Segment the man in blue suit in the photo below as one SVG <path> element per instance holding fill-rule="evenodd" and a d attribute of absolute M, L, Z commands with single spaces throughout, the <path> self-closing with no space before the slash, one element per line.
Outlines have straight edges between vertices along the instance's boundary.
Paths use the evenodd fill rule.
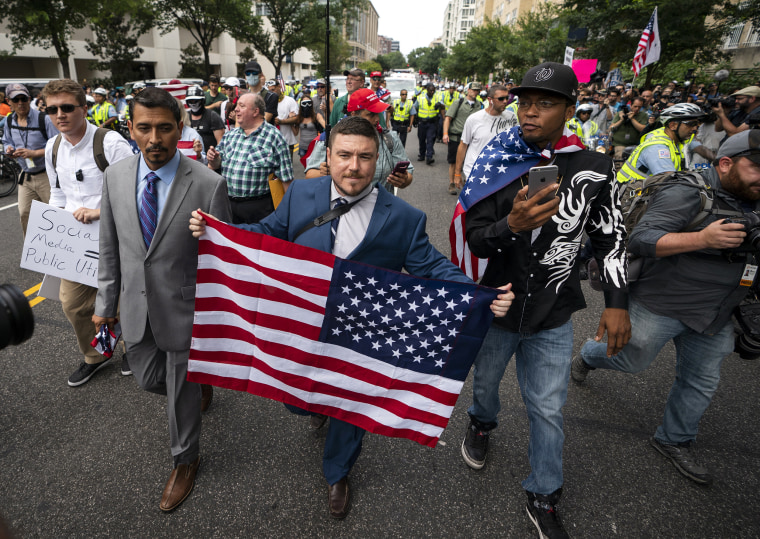
<path fill-rule="evenodd" d="M 327 150 L 327 160 L 331 176 L 293 182 L 275 212 L 256 224 L 235 225 L 240 228 L 266 234 L 331 253 L 339 257 L 398 271 L 405 269 L 414 276 L 464 282 L 471 282 L 461 271 L 431 245 L 425 230 L 426 215 L 372 182 L 378 155 L 379 141 L 375 127 L 367 120 L 357 116 L 344 119 L 333 128 Z M 329 512 L 333 518 L 344 518 L 348 512 L 350 499 L 347 476 L 359 455 L 365 430 L 334 418 L 330 422 L 324 449 L 323 471 L 329 485 Z M 497 317 L 505 315 L 514 296 L 508 284 L 490 307 Z M 317 218 L 344 204 L 350 204 L 350 210 L 335 219 L 327 220 L 324 225 L 304 229 Z M 205 232 L 205 222 L 194 212 L 189 224 L 194 236 L 199 237 Z M 294 413 L 309 414 L 303 410 L 287 406 Z M 324 423 L 325 418 L 317 415 L 317 427 Z"/>

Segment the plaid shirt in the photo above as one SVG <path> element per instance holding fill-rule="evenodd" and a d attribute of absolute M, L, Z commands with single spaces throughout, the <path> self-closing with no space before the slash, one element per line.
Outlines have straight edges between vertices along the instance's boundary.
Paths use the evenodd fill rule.
<path fill-rule="evenodd" d="M 277 128 L 266 122 L 247 136 L 242 128 L 236 128 L 225 133 L 217 148 L 222 155 L 222 176 L 226 179 L 229 197 L 252 197 L 267 194 L 269 190 L 267 178 L 271 172 L 284 182 L 293 180 L 292 158 L 287 144 Z"/>

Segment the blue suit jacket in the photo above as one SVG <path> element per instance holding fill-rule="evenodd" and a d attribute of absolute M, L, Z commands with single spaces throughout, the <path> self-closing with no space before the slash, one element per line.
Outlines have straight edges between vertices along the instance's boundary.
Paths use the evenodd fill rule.
<path fill-rule="evenodd" d="M 397 271 L 404 269 L 410 274 L 419 277 L 465 282 L 472 282 L 452 263 L 432 246 L 426 233 L 426 214 L 387 192 L 382 186 L 378 186 L 378 196 L 365 237 L 347 259 Z M 242 229 L 263 233 L 292 242 L 297 233 L 310 222 L 330 210 L 330 197 L 331 177 L 325 176 L 320 178 L 293 181 L 276 211 L 257 224 L 245 225 L 235 225 Z M 321 226 L 309 229 L 296 239 L 295 243 L 318 249 L 327 252 L 331 251 L 331 235 L 329 222 Z"/>

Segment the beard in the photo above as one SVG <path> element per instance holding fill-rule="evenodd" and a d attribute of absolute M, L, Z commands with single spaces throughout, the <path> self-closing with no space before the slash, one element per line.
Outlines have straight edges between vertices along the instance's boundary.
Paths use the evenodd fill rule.
<path fill-rule="evenodd" d="M 737 170 L 736 164 L 734 164 L 729 171 L 726 180 L 721 182 L 722 187 L 736 197 L 746 201 L 756 201 L 760 200 L 760 192 L 751 189 L 751 186 L 742 181 Z"/>

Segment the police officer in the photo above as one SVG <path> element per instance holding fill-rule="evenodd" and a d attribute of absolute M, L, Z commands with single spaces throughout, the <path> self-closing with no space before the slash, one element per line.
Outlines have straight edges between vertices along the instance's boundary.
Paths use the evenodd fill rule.
<path fill-rule="evenodd" d="M 118 126 L 118 115 L 115 108 L 107 99 L 107 90 L 103 88 L 97 88 L 92 92 L 95 100 L 95 104 L 92 109 L 92 117 L 96 126 L 115 130 Z"/>
<path fill-rule="evenodd" d="M 436 89 L 434 83 L 430 82 L 425 87 L 426 91 L 418 96 L 417 101 L 412 110 L 412 116 L 416 116 L 418 123 L 419 154 L 417 160 L 421 161 L 425 160 L 428 165 L 434 164 L 434 145 L 438 126 L 439 114 L 439 109 L 443 107 L 436 95 Z"/>
<path fill-rule="evenodd" d="M 391 122 L 393 131 L 397 132 L 404 148 L 406 141 L 407 133 L 411 131 L 411 112 L 414 104 L 411 100 L 407 99 L 408 95 L 408 91 L 404 88 L 400 93 L 400 98 L 393 101 L 392 110 L 393 110 Z"/>

